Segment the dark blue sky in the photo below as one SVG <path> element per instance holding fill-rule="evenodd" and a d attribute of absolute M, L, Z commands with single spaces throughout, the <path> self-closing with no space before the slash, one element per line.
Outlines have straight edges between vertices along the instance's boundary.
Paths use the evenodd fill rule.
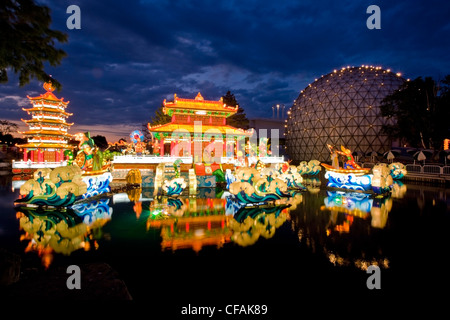
<path fill-rule="evenodd" d="M 428 76 L 438 79 L 450 73 L 450 4 L 446 1 L 337 1 L 333 0 L 297 1 L 244 1 L 146 1 L 39 0 L 52 10 L 53 28 L 66 32 L 69 36 L 68 43 L 56 45 L 69 53 L 59 67 L 49 67 L 45 69 L 63 84 L 62 91 L 55 94 L 70 101 L 68 111 L 75 114 L 68 120 L 77 124 L 71 131 L 91 130 L 95 134 L 104 134 L 110 139 L 125 135 L 148 121 L 165 98 L 172 99 L 175 92 L 179 97 L 194 98 L 199 90 L 206 99 L 217 100 L 229 90 L 233 93 L 250 118 L 272 116 L 272 105 L 279 103 L 291 107 L 299 92 L 315 79 L 343 66 L 376 65 L 402 73 L 405 78 Z M 34 81 L 23 87 L 18 86 L 17 78 L 10 74 L 10 83 L 0 85 L 0 119 L 17 120 L 28 117 L 20 108 L 29 105 L 25 96 L 43 93 L 42 84 Z M 366 27 L 367 7 L 373 3 L 381 8 L 381 30 L 370 30 Z M 67 7 L 74 4 L 81 8 L 81 30 L 67 30 Z"/>

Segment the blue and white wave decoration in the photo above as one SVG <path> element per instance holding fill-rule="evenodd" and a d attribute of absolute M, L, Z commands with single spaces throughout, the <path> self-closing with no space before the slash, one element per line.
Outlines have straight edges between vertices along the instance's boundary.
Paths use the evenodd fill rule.
<path fill-rule="evenodd" d="M 167 196 L 176 197 L 180 195 L 186 187 L 187 185 L 184 179 L 185 178 L 180 177 L 178 178 L 174 178 L 170 180 L 165 180 L 162 187 L 163 191 L 165 192 Z"/>
<path fill-rule="evenodd" d="M 290 197 L 291 195 L 282 191 L 278 188 L 276 188 L 276 192 L 274 193 L 268 193 L 262 196 L 258 195 L 254 192 L 251 196 L 247 195 L 244 191 L 241 191 L 235 195 L 235 198 L 240 202 L 247 205 L 249 204 L 256 205 L 263 205 L 269 202 L 275 201 L 285 197 Z"/>
<path fill-rule="evenodd" d="M 225 174 L 225 178 L 227 185 L 226 184 L 226 189 L 229 190 L 230 186 L 230 184 L 236 181 L 237 181 L 236 177 L 233 175 L 230 169 L 226 169 Z"/>
<path fill-rule="evenodd" d="M 71 208 L 78 216 L 82 218 L 83 222 L 87 225 L 91 225 L 95 221 L 99 219 L 107 219 L 107 220 L 111 219 L 112 214 L 113 210 L 109 205 L 110 198 L 102 199 L 94 201 L 87 203 L 80 203 L 74 204 Z"/>
<path fill-rule="evenodd" d="M 101 194 L 109 192 L 111 190 L 109 185 L 113 178 L 110 172 L 106 172 L 100 175 L 84 176 L 81 180 L 86 183 L 87 187 L 87 192 L 82 195 L 81 198 L 84 199 Z"/>
<path fill-rule="evenodd" d="M 373 200 L 369 194 L 362 193 L 358 192 L 349 192 L 331 191 L 327 191 L 328 196 L 324 199 L 324 203 L 327 208 L 341 207 L 346 209 L 350 211 L 359 210 L 365 212 L 370 213 L 373 205 Z"/>
<path fill-rule="evenodd" d="M 394 180 L 399 180 L 403 178 L 407 173 L 406 167 L 404 164 L 396 162 L 389 165 L 390 173 L 390 174 Z"/>
<path fill-rule="evenodd" d="M 338 173 L 330 171 L 325 172 L 325 178 L 329 180 L 327 186 L 331 187 L 347 189 L 351 190 L 368 191 L 372 190 L 372 180 L 373 176 L 372 174 L 368 174 L 360 176 L 357 176 L 351 173 L 346 174 L 342 173 Z"/>
<path fill-rule="evenodd" d="M 234 196 L 233 194 L 228 193 L 228 195 L 224 198 L 226 199 L 225 212 L 226 215 L 233 215 L 246 206 L 242 203 L 238 201 L 237 200 Z"/>

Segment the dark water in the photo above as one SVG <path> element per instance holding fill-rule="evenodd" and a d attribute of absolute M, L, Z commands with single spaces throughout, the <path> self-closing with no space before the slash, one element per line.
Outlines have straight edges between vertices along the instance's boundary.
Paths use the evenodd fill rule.
<path fill-rule="evenodd" d="M 440 289 L 448 290 L 449 283 L 446 269 L 449 253 L 450 191 L 444 188 L 414 184 L 404 184 L 388 199 L 363 199 L 361 194 L 334 193 L 321 186 L 312 187 L 298 195 L 291 207 L 258 209 L 229 214 L 222 192 L 218 189 L 202 190 L 197 198 L 177 202 L 156 204 L 152 199 L 151 190 L 136 190 L 129 194 L 120 194 L 97 203 L 91 208 L 81 208 L 77 211 L 58 212 L 15 210 L 13 203 L 18 197 L 18 190 L 12 191 L 9 177 L 3 177 L 0 196 L 0 247 L 22 256 L 23 268 L 39 268 L 49 272 L 56 267 L 104 261 L 117 271 L 135 301 L 154 306 L 163 306 L 167 312 L 179 315 L 180 309 L 188 304 L 224 306 L 231 304 L 264 304 L 270 307 L 271 315 L 298 314 L 310 303 L 329 304 L 337 301 L 351 305 L 353 300 L 369 304 L 391 302 L 400 296 L 423 299 L 437 295 Z M 366 271 L 371 264 L 379 266 L 381 289 L 369 289 L 366 282 L 371 274 Z M 176 216 L 171 218 L 160 211 L 167 211 Z"/>

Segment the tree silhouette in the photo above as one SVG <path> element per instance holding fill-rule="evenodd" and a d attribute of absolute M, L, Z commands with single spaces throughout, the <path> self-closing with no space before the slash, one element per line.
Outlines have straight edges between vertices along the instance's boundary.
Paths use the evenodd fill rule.
<path fill-rule="evenodd" d="M 0 83 L 4 83 L 8 82 L 7 68 L 19 76 L 19 82 L 20 86 L 27 84 L 33 78 L 43 81 L 47 81 L 51 78 L 44 70 L 44 63 L 47 62 L 52 66 L 60 65 L 61 60 L 67 55 L 63 50 L 55 48 L 55 41 L 62 43 L 67 41 L 68 36 L 60 31 L 53 30 L 49 28 L 51 23 L 50 8 L 35 4 L 33 0 L 1 0 L 0 6 Z M 52 84 L 60 91 L 61 85 L 56 79 L 52 78 Z"/>
<path fill-rule="evenodd" d="M 249 125 L 249 121 L 242 107 L 240 106 L 239 106 L 237 101 L 234 95 L 229 91 L 227 91 L 226 95 L 223 96 L 223 101 L 226 105 L 230 106 L 234 106 L 238 105 L 238 107 L 238 108 L 237 112 L 233 115 L 227 118 L 227 124 L 229 125 L 237 128 L 248 129 Z"/>
<path fill-rule="evenodd" d="M 171 122 L 171 117 L 168 115 L 164 114 L 163 110 L 164 106 L 162 103 L 161 105 L 155 112 L 155 116 L 151 118 L 150 122 L 149 122 L 151 126 L 160 125 L 165 124 Z"/>
<path fill-rule="evenodd" d="M 380 108 L 382 116 L 392 120 L 391 123 L 383 125 L 383 131 L 388 134 L 391 138 L 397 138 L 413 147 L 417 147 L 439 149 L 443 144 L 444 138 L 449 138 L 450 128 L 448 120 L 450 116 L 450 74 L 444 80 L 437 82 L 430 77 L 425 78 L 419 77 L 411 81 L 406 82 L 397 90 L 384 99 Z"/>
<path fill-rule="evenodd" d="M 15 123 L 8 120 L 0 120 L 0 134 L 4 135 L 14 133 L 16 133 L 18 129 L 18 125 Z"/>
<path fill-rule="evenodd" d="M 108 143 L 106 137 L 101 135 L 95 135 L 97 136 L 93 136 L 92 138 L 94 141 L 96 145 L 100 150 L 104 150 L 108 147 Z"/>

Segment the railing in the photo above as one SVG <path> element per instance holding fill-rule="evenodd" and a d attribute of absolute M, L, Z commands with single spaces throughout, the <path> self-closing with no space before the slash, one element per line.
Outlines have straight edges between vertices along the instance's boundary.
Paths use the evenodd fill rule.
<path fill-rule="evenodd" d="M 48 161 L 40 162 L 33 162 L 30 160 L 26 161 L 20 160 L 22 161 L 17 161 L 13 160 L 12 163 L 12 168 L 15 169 L 29 169 L 50 168 L 55 168 L 61 166 L 65 166 L 67 165 L 67 161 L 53 162 L 46 162 Z"/>
<path fill-rule="evenodd" d="M 283 156 L 275 157 L 277 156 L 270 157 L 272 156 L 267 156 L 269 157 L 261 157 L 258 159 L 262 162 L 267 163 L 284 163 L 285 161 Z"/>
<path fill-rule="evenodd" d="M 423 173 L 430 174 L 435 174 L 440 175 L 438 174 L 443 174 L 442 169 L 442 167 L 434 165 L 424 165 L 422 169 L 423 169 Z"/>
<path fill-rule="evenodd" d="M 193 162 L 193 161 L 192 157 L 177 157 L 165 155 L 165 156 L 143 155 L 144 156 L 128 155 L 122 155 L 118 156 L 114 156 L 113 162 L 116 163 L 157 163 L 168 162 L 166 163 L 174 162 L 181 159 L 182 163 L 186 163 L 188 164 Z"/>
<path fill-rule="evenodd" d="M 119 155 L 113 157 L 113 163 L 156 163 L 166 162 L 168 163 L 173 162 L 180 159 L 183 163 L 188 164 L 193 163 L 193 157 L 179 157 L 164 155 L 166 156 L 144 155 L 140 156 L 132 155 Z M 273 163 L 284 163 L 285 161 L 283 156 L 277 157 L 272 157 L 260 157 L 259 160 L 264 163 L 268 164 Z M 221 157 L 221 163 L 239 163 L 239 161 L 233 157 Z M 249 157 L 249 164 L 256 163 L 257 159 L 256 157 Z"/>
<path fill-rule="evenodd" d="M 407 172 L 420 173 L 422 173 L 422 166 L 418 165 L 411 164 L 407 164 L 406 167 Z"/>
<path fill-rule="evenodd" d="M 435 175 L 450 176 L 450 166 L 427 165 L 424 165 L 406 164 L 406 169 L 408 173 L 412 173 L 428 175 Z"/>

